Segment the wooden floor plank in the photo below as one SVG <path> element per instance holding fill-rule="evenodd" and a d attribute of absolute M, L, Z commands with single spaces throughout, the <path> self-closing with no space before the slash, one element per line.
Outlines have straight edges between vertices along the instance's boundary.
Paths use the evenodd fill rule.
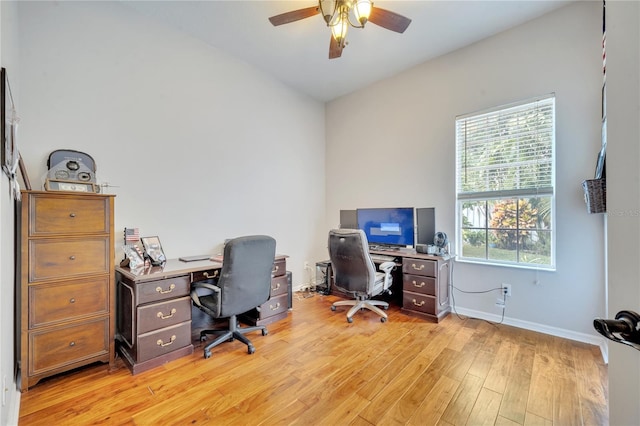
<path fill-rule="evenodd" d="M 193 330 L 194 353 L 133 377 L 119 357 L 113 372 L 103 364 L 96 364 L 45 379 L 21 395 L 19 426 L 94 424 L 140 425 L 161 424 L 243 425 L 283 425 L 294 424 L 366 426 L 400 424 L 428 425 L 491 424 L 502 425 L 536 425 L 607 424 L 607 369 L 597 347 L 506 326 L 450 315 L 438 324 L 403 314 L 397 305 L 390 306 L 386 324 L 370 313 L 357 313 L 352 324 L 348 323 L 343 312 L 331 312 L 330 307 L 336 297 L 315 294 L 310 298 L 295 297 L 292 311 L 285 320 L 268 325 L 269 335 L 250 334 L 257 353 L 249 356 L 240 341 L 225 343 L 215 348 L 211 359 L 204 359 L 197 326 Z M 207 320 L 194 311 L 195 323 Z"/>
<path fill-rule="evenodd" d="M 501 405 L 502 395 L 486 388 L 482 388 L 468 418 L 466 424 L 479 426 L 482 425 L 494 425 Z"/>

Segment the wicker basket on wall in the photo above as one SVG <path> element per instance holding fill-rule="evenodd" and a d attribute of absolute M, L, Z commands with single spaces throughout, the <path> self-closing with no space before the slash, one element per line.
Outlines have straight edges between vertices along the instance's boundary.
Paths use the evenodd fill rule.
<path fill-rule="evenodd" d="M 588 213 L 606 213 L 606 178 L 602 178 L 598 179 L 591 179 L 583 181 L 582 184 L 584 191 Z"/>

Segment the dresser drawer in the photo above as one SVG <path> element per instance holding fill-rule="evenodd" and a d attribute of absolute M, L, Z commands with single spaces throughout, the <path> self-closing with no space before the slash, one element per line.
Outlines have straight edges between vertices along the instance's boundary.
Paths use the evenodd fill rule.
<path fill-rule="evenodd" d="M 155 281 L 145 282 L 136 286 L 138 294 L 138 305 L 189 295 L 190 293 L 190 276 L 179 276 Z"/>
<path fill-rule="evenodd" d="M 435 277 L 437 269 L 437 261 L 420 259 L 403 258 L 403 268 L 402 270 L 403 274 L 409 274 Z"/>
<path fill-rule="evenodd" d="M 272 272 L 272 276 L 275 277 L 284 275 L 286 272 L 286 259 L 282 258 L 284 259 L 279 259 L 274 262 L 274 266 Z"/>
<path fill-rule="evenodd" d="M 69 327 L 65 327 L 42 333 L 34 332 L 29 334 L 29 349 L 31 362 L 29 364 L 29 374 L 36 374 L 94 357 L 109 354 L 109 319 L 105 318 L 97 321 L 81 323 Z"/>
<path fill-rule="evenodd" d="M 66 197 L 57 197 L 46 194 L 30 194 L 29 215 L 31 219 L 29 225 L 29 236 L 44 236 L 54 234 L 65 234 L 110 233 L 110 217 L 104 213 L 110 210 L 110 200 L 106 197 L 84 196 Z"/>
<path fill-rule="evenodd" d="M 279 295 L 287 293 L 288 289 L 288 279 L 286 275 L 281 276 L 272 278 L 271 284 L 271 288 L 270 297 L 272 298 Z"/>
<path fill-rule="evenodd" d="M 103 276 L 97 278 L 69 281 L 62 283 L 33 285 L 29 287 L 29 328 L 54 324 L 61 321 L 68 321 L 95 314 L 109 313 L 108 291 L 109 287 L 109 277 Z"/>
<path fill-rule="evenodd" d="M 263 319 L 286 311 L 288 308 L 288 294 L 283 294 L 269 299 L 269 300 L 260 306 L 259 313 L 259 319 Z"/>
<path fill-rule="evenodd" d="M 434 296 L 436 295 L 436 278 L 417 275 L 403 274 L 403 291 L 406 291 L 424 294 Z"/>
<path fill-rule="evenodd" d="M 109 246 L 110 242 L 109 237 L 93 237 L 80 240 L 47 239 L 29 240 L 29 281 L 33 282 L 64 277 L 70 277 L 82 275 L 110 273 L 110 267 L 109 256 L 110 250 Z"/>
<path fill-rule="evenodd" d="M 403 303 L 402 307 L 403 309 L 415 311 L 432 315 L 436 315 L 436 301 L 435 297 L 422 294 L 403 291 Z"/>
<path fill-rule="evenodd" d="M 187 321 L 182 323 L 138 336 L 137 347 L 137 362 L 140 363 L 151 359 L 163 355 L 191 344 L 191 321 Z"/>
<path fill-rule="evenodd" d="M 150 331 L 159 329 L 177 324 L 191 319 L 191 298 L 188 296 L 138 307 L 137 311 L 138 323 L 138 333 L 143 334 Z"/>

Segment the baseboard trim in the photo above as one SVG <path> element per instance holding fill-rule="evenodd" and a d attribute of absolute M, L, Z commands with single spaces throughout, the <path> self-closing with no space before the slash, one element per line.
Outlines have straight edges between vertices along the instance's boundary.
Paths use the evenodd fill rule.
<path fill-rule="evenodd" d="M 20 402 L 21 392 L 19 391 L 14 392 L 15 397 L 11 399 L 11 403 L 10 404 L 8 413 L 7 424 L 11 426 L 16 426 L 18 425 L 20 410 Z"/>
<path fill-rule="evenodd" d="M 600 336 L 592 335 L 559 328 L 537 323 L 512 318 L 505 316 L 501 323 L 508 325 L 532 331 L 564 338 L 597 346 L 600 348 L 604 363 L 608 363 L 608 348 L 606 340 Z M 455 307 L 451 314 L 455 315 L 456 312 L 461 315 L 485 320 L 493 322 L 501 322 L 502 316 L 460 307 Z"/>

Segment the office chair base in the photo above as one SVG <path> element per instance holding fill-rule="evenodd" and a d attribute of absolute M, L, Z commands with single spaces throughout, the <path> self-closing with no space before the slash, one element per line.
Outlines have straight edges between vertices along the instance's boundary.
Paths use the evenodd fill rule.
<path fill-rule="evenodd" d="M 389 306 L 388 302 L 376 300 L 366 299 L 364 300 L 351 300 L 334 302 L 331 307 L 331 311 L 336 311 L 336 306 L 353 306 L 347 313 L 347 321 L 352 324 L 353 320 L 353 315 L 358 311 L 362 309 L 368 309 L 376 313 L 381 317 L 380 322 L 386 322 L 388 318 L 387 314 L 381 308 L 387 310 Z"/>
<path fill-rule="evenodd" d="M 264 337 L 269 333 L 265 326 L 251 326 L 242 328 L 238 325 L 236 316 L 229 317 L 229 325 L 228 329 L 219 330 L 215 329 L 200 331 L 200 340 L 205 341 L 207 335 L 217 335 L 218 337 L 207 345 L 204 349 L 204 358 L 207 359 L 211 357 L 211 349 L 216 346 L 224 342 L 230 342 L 236 339 L 247 345 L 248 354 L 252 354 L 255 352 L 255 348 L 250 340 L 244 335 L 247 333 L 260 330 Z"/>

